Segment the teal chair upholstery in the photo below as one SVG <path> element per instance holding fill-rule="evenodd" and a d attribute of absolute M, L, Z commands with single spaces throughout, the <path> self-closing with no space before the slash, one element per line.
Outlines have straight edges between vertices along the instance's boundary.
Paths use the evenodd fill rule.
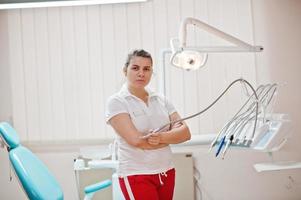
<path fill-rule="evenodd" d="M 18 135 L 14 129 L 7 122 L 2 122 L 0 125 L 0 135 L 7 147 L 10 161 L 17 176 L 25 192 L 30 200 L 64 200 L 62 189 L 54 177 L 40 159 L 33 154 L 30 150 L 20 144 Z"/>
<path fill-rule="evenodd" d="M 31 200 L 64 200 L 63 192 L 60 186 L 53 175 L 52 175 L 43 162 L 28 149 L 20 144 L 20 140 L 18 135 L 14 128 L 10 124 L 6 122 L 0 122 L 0 136 L 5 144 L 7 148 L 10 162 L 13 167 L 14 171 L 18 178 L 27 196 Z M 90 185 L 85 188 L 85 200 L 89 200 L 93 198 L 94 193 L 108 187 L 112 184 L 112 180 L 107 180 L 91 185 Z"/>

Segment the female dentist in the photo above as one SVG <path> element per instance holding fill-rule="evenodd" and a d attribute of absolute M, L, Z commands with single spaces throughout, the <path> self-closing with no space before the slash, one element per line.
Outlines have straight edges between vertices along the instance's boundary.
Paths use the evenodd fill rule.
<path fill-rule="evenodd" d="M 117 172 L 119 177 L 119 183 L 125 199 L 148 200 L 171 200 L 173 196 L 175 181 L 175 171 L 172 159 L 172 153 L 169 144 L 177 144 L 189 140 L 191 136 L 189 129 L 184 122 L 175 124 L 168 128 L 157 133 L 152 133 L 152 131 L 170 122 L 180 118 L 173 105 L 163 97 L 152 91 L 146 87 L 149 83 L 151 79 L 153 71 L 153 63 L 151 55 L 147 52 L 143 50 L 135 50 L 128 55 L 123 71 L 127 81 L 122 87 L 119 92 L 111 96 L 107 101 L 106 116 L 107 123 L 111 125 L 117 134 L 119 167 Z"/>

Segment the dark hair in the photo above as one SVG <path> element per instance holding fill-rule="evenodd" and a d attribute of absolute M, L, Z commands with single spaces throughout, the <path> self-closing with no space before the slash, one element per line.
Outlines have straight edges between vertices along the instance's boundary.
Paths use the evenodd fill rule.
<path fill-rule="evenodd" d="M 135 50 L 134 50 L 130 53 L 128 54 L 126 62 L 123 68 L 124 72 L 126 70 L 129 65 L 130 62 L 133 57 L 139 57 L 148 58 L 152 61 L 150 62 L 153 63 L 152 57 L 150 53 L 142 49 L 137 49 Z"/>

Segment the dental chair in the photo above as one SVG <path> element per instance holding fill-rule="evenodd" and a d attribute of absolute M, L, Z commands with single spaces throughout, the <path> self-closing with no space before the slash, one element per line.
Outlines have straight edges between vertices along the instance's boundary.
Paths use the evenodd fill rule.
<path fill-rule="evenodd" d="M 17 133 L 11 125 L 5 121 L 0 124 L 0 135 L 7 149 L 9 155 L 9 159 L 15 173 L 18 178 L 19 182 L 27 196 L 31 200 L 64 200 L 63 192 L 59 184 L 43 162 L 28 149 L 20 144 L 20 141 Z M 85 200 L 92 199 L 94 193 L 98 191 L 108 187 L 112 184 L 111 180 L 106 180 L 101 182 L 85 187 Z"/>

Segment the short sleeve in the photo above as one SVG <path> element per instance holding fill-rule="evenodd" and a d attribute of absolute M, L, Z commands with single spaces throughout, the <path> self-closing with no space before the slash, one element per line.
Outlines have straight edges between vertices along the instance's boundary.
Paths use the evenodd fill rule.
<path fill-rule="evenodd" d="M 122 100 L 115 96 L 111 96 L 107 101 L 106 106 L 105 117 L 106 123 L 110 123 L 109 122 L 110 119 L 118 114 L 123 113 L 128 113 L 128 112 L 127 108 L 125 104 Z"/>

